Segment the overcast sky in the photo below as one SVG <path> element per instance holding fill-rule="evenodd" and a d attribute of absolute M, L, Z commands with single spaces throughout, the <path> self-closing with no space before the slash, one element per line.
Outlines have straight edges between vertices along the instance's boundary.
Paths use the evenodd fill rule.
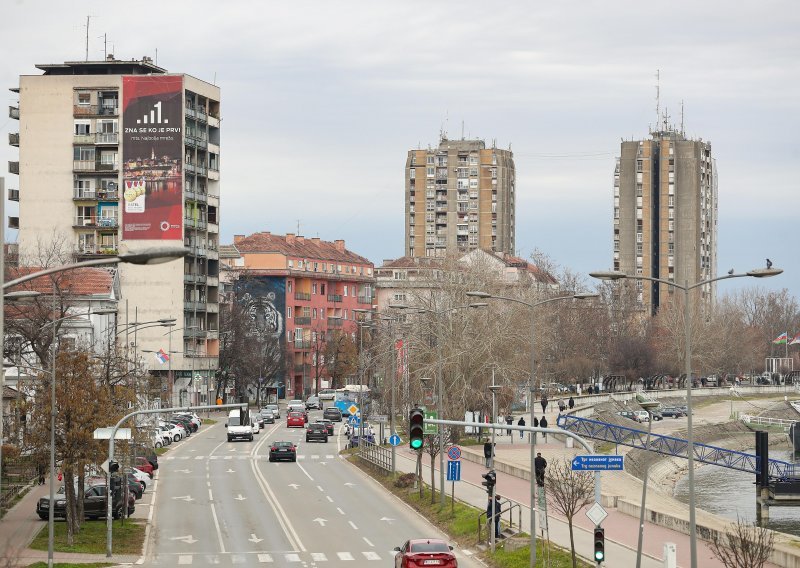
<path fill-rule="evenodd" d="M 404 164 L 408 149 L 437 145 L 441 128 L 452 138 L 478 137 L 514 152 L 517 175 L 517 252 L 525 258 L 538 246 L 562 265 L 583 273 L 612 265 L 612 177 L 621 139 L 642 139 L 655 122 L 656 69 L 660 70 L 661 105 L 678 124 L 683 100 L 685 133 L 711 142 L 719 173 L 719 273 L 762 267 L 767 256 L 786 273 L 760 284 L 799 295 L 800 163 L 800 5 L 795 1 L 677 1 L 661 5 L 630 1 L 522 2 L 315 1 L 297 2 L 192 1 L 84 2 L 1 0 L 0 31 L 4 46 L 0 64 L 0 86 L 15 87 L 21 74 L 39 74 L 33 65 L 85 59 L 86 15 L 92 16 L 88 35 L 90 60 L 103 58 L 105 33 L 109 49 L 119 60 L 150 56 L 170 72 L 190 74 L 222 87 L 221 194 L 222 242 L 229 243 L 234 234 L 298 232 L 326 240 L 345 239 L 348 248 L 378 263 L 404 253 Z M 0 171 L 9 187 L 18 187 L 17 177 L 7 175 L 6 160 L 16 160 L 19 152 L 3 143 L 19 124 L 0 115 Z M 723 293 L 747 282 L 721 284 Z M 5 90 L 8 104 L 16 105 L 16 95 Z"/>

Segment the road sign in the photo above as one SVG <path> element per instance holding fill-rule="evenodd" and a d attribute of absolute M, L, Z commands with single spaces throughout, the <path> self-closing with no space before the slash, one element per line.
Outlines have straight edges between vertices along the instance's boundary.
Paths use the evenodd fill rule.
<path fill-rule="evenodd" d="M 389 443 L 393 446 L 398 446 L 402 441 L 400 437 L 396 434 L 393 434 L 389 439 Z"/>
<path fill-rule="evenodd" d="M 623 470 L 624 462 L 624 456 L 618 455 L 579 455 L 572 459 L 572 471 L 593 471 L 616 470 Z"/>
<path fill-rule="evenodd" d="M 106 428 L 96 428 L 93 433 L 93 438 L 97 440 L 106 440 L 110 439 L 113 428 L 110 427 Z M 115 434 L 115 440 L 127 440 L 131 439 L 131 428 L 118 428 Z"/>
<path fill-rule="evenodd" d="M 447 473 L 447 481 L 460 481 L 461 463 L 460 461 L 448 460 Z"/>
<path fill-rule="evenodd" d="M 384 415 L 376 414 L 377 415 L 372 415 L 370 418 L 371 421 L 377 423 L 384 423 L 388 422 L 388 415 Z"/>
<path fill-rule="evenodd" d="M 355 415 L 358 413 L 359 409 L 355 404 L 352 404 L 347 410 L 351 415 Z"/>
<path fill-rule="evenodd" d="M 588 518 L 596 525 L 594 526 L 599 526 L 602 522 L 608 515 L 604 508 L 596 501 L 585 513 Z"/>
<path fill-rule="evenodd" d="M 438 433 L 438 425 L 434 424 L 429 424 L 425 423 L 424 426 L 424 434 L 429 435 Z M 424 413 L 424 419 L 428 420 L 431 419 L 438 419 L 438 411 L 430 411 L 426 410 Z"/>
<path fill-rule="evenodd" d="M 452 460 L 459 460 L 461 456 L 461 449 L 457 446 L 451 446 L 447 451 L 448 457 Z"/>

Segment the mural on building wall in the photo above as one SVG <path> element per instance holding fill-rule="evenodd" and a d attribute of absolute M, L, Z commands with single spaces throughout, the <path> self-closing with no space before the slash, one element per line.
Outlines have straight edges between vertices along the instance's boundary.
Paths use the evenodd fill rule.
<path fill-rule="evenodd" d="M 285 370 L 284 362 L 286 357 L 285 326 L 285 280 L 281 278 L 265 277 L 248 277 L 239 279 L 235 286 L 236 301 L 241 305 L 249 316 L 251 329 L 257 336 L 263 339 L 272 339 L 277 342 L 280 352 L 281 379 Z"/>

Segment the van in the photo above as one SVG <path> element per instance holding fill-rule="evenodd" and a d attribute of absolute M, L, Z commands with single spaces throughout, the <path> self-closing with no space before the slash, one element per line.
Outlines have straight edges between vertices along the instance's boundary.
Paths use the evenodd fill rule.
<path fill-rule="evenodd" d="M 242 413 L 241 409 L 232 409 L 229 413 L 225 426 L 227 430 L 227 441 L 231 442 L 236 439 L 244 439 L 248 441 L 253 441 L 253 422 L 247 410 Z"/>

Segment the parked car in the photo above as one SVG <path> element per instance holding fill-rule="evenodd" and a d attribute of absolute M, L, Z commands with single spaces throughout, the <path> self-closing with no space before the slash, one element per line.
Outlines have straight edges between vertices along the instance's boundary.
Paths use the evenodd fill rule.
<path fill-rule="evenodd" d="M 84 497 L 84 513 L 87 518 L 94 519 L 106 516 L 107 508 L 107 493 L 105 484 L 97 484 L 85 488 Z M 63 485 L 57 492 L 54 505 L 54 517 L 66 517 L 66 497 Z M 36 508 L 36 513 L 41 519 L 46 521 L 49 517 L 50 500 L 48 495 L 39 499 Z M 112 512 L 114 518 L 121 518 L 123 511 L 123 505 L 124 501 L 122 495 L 112 496 Z M 129 491 L 127 511 L 129 515 L 135 512 L 135 503 L 136 497 Z"/>
<path fill-rule="evenodd" d="M 134 475 L 129 473 L 126 476 L 128 483 L 128 491 L 134 494 L 136 501 L 142 498 L 145 489 L 141 483 L 139 483 Z"/>
<path fill-rule="evenodd" d="M 312 424 L 308 424 L 305 437 L 306 442 L 309 442 L 313 440 L 321 441 L 327 443 L 328 441 L 328 434 L 326 426 L 323 424 L 314 423 Z"/>
<path fill-rule="evenodd" d="M 446 541 L 438 539 L 412 539 L 407 541 L 400 547 L 394 549 L 397 553 L 394 560 L 395 564 L 395 568 L 413 568 L 419 566 L 436 566 L 439 568 L 457 568 L 458 564 L 452 546 L 449 546 Z"/>
<path fill-rule="evenodd" d="M 195 413 L 184 412 L 174 413 L 175 416 L 188 419 L 192 424 L 196 426 L 195 432 L 202 425 L 202 421 L 199 416 Z"/>
<path fill-rule="evenodd" d="M 316 419 L 315 422 L 316 423 L 324 425 L 328 434 L 328 436 L 333 436 L 334 434 L 334 425 L 332 421 L 322 418 L 324 419 Z"/>
<path fill-rule="evenodd" d="M 161 422 L 158 427 L 171 436 L 173 441 L 176 442 L 184 438 L 186 433 L 182 425 L 177 425 L 172 423 L 166 422 Z"/>
<path fill-rule="evenodd" d="M 154 467 L 146 458 L 141 456 L 137 456 L 133 462 L 135 468 L 140 470 L 148 475 L 152 479 L 154 471 Z"/>
<path fill-rule="evenodd" d="M 646 411 L 620 411 L 616 414 L 623 417 L 640 423 L 650 421 Z"/>
<path fill-rule="evenodd" d="M 290 411 L 287 415 L 287 427 L 305 427 L 305 422 L 304 413 L 297 411 Z"/>
<path fill-rule="evenodd" d="M 151 480 L 150 476 L 141 470 L 137 468 L 129 467 L 125 467 L 123 471 L 127 474 L 133 476 L 142 487 L 145 491 L 147 486 L 147 485 Z"/>
<path fill-rule="evenodd" d="M 342 413 L 338 408 L 334 407 L 327 407 L 323 412 L 323 418 L 326 419 L 337 422 L 342 422 Z"/>
<path fill-rule="evenodd" d="M 305 403 L 305 407 L 307 410 L 314 409 L 323 410 L 323 404 L 319 396 L 309 396 Z"/>
<path fill-rule="evenodd" d="M 270 448 L 269 457 L 269 461 L 272 462 L 283 459 L 287 459 L 290 461 L 295 462 L 297 458 L 296 453 L 296 447 L 292 441 L 274 441 Z"/>
<path fill-rule="evenodd" d="M 686 412 L 683 409 L 675 407 L 661 407 L 660 412 L 663 417 L 667 417 L 678 418 L 686 416 Z"/>

